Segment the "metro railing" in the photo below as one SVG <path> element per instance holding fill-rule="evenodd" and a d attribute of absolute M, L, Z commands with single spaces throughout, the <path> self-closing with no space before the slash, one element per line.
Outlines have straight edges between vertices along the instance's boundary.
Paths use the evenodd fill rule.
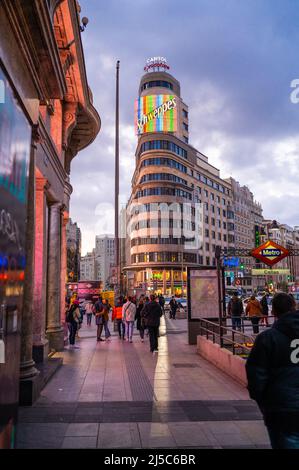
<path fill-rule="evenodd" d="M 204 319 L 200 319 L 199 335 L 205 337 L 214 343 L 219 344 L 221 348 L 229 349 L 234 355 L 248 355 L 254 343 L 256 335 L 254 334 L 245 333 L 246 326 L 245 321 L 249 320 L 250 321 L 252 317 L 244 317 L 239 317 L 241 320 L 241 331 L 228 327 L 226 321 L 232 317 L 226 317 L 222 319 L 222 324 L 219 322 L 211 321 Z M 262 320 L 265 317 L 258 317 Z M 275 317 L 266 317 L 267 319 Z"/>

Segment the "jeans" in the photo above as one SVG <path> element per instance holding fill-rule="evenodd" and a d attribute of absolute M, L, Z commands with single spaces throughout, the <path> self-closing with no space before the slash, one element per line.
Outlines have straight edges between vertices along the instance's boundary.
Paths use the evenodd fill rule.
<path fill-rule="evenodd" d="M 171 318 L 175 319 L 176 313 L 177 310 L 175 309 L 171 309 L 170 312 L 170 318 Z"/>
<path fill-rule="evenodd" d="M 236 316 L 232 316 L 232 329 L 236 330 L 237 328 L 241 328 L 241 317 Z"/>
<path fill-rule="evenodd" d="M 111 333 L 110 333 L 108 325 L 108 321 L 104 321 L 105 339 L 106 337 L 106 339 L 109 338 L 111 335 Z"/>
<path fill-rule="evenodd" d="M 92 313 L 88 313 L 87 316 L 87 325 L 91 325 L 92 315 Z"/>
<path fill-rule="evenodd" d="M 141 340 L 142 339 L 144 339 L 144 328 L 140 327 L 139 332 Z"/>
<path fill-rule="evenodd" d="M 131 341 L 133 336 L 134 325 L 134 321 L 126 321 L 126 333 L 127 339 Z"/>
<path fill-rule="evenodd" d="M 70 345 L 74 345 L 75 343 L 75 339 L 78 326 L 77 322 L 73 322 L 68 324 L 69 330 L 69 341 Z"/>
<path fill-rule="evenodd" d="M 287 431 L 279 430 L 275 428 L 267 427 L 267 428 L 269 435 L 272 448 L 273 449 L 299 449 L 299 432 L 293 431 Z"/>
<path fill-rule="evenodd" d="M 101 336 L 103 329 L 103 325 L 104 327 L 103 323 L 99 324 L 97 326 L 97 338 L 98 340 L 102 337 Z"/>
<path fill-rule="evenodd" d="M 253 332 L 254 334 L 258 334 L 259 332 L 259 325 L 260 317 L 252 317 L 251 320 L 253 328 Z"/>
<path fill-rule="evenodd" d="M 121 319 L 117 319 L 117 325 L 119 337 L 120 338 L 124 339 L 125 335 L 125 324 Z"/>
<path fill-rule="evenodd" d="M 158 349 L 158 335 L 159 327 L 157 326 L 149 326 L 148 329 L 149 333 L 150 345 L 150 351 L 152 352 Z"/>

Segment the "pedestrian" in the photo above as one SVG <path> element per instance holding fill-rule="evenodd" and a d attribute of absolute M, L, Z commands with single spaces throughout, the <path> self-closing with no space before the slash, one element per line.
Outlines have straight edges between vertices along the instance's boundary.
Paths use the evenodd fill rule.
<path fill-rule="evenodd" d="M 179 306 L 178 307 L 178 302 L 176 300 L 174 296 L 172 296 L 172 299 L 171 299 L 169 304 L 170 308 L 170 320 L 171 318 L 175 319 L 177 310 Z"/>
<path fill-rule="evenodd" d="M 265 292 L 261 300 L 262 311 L 263 317 L 262 321 L 264 325 L 268 327 L 269 326 L 268 321 L 269 310 L 268 301 L 268 294 Z"/>
<path fill-rule="evenodd" d="M 155 295 L 150 295 L 150 303 L 146 304 L 141 312 L 141 316 L 146 327 L 148 328 L 150 341 L 150 350 L 154 355 L 158 350 L 158 337 L 160 322 L 160 318 L 163 314 L 161 307 L 156 300 Z"/>
<path fill-rule="evenodd" d="M 298 349 L 299 327 L 299 310 L 296 310 L 296 304 L 291 296 L 285 293 L 278 293 L 273 297 L 272 306 L 272 311 L 276 319 L 272 327 L 265 330 L 258 335 L 248 358 L 246 366 L 249 393 L 251 398 L 256 401 L 263 415 L 273 449 L 299 449 L 299 353 Z"/>
<path fill-rule="evenodd" d="M 104 318 L 103 320 L 104 313 L 104 309 L 102 301 L 102 298 L 100 297 L 94 306 L 95 315 L 97 328 L 97 341 L 100 342 L 104 341 L 101 337 L 104 325 Z"/>
<path fill-rule="evenodd" d="M 255 295 L 252 295 L 246 306 L 246 315 L 250 317 L 252 323 L 253 329 L 253 333 L 258 335 L 259 331 L 259 322 L 262 316 L 262 308 L 260 303 L 255 297 Z"/>
<path fill-rule="evenodd" d="M 125 339 L 125 325 L 123 321 L 122 320 L 122 307 L 124 303 L 123 298 L 124 297 L 119 297 L 118 301 L 113 309 L 112 317 L 112 321 L 116 320 L 119 337 L 120 341 Z"/>
<path fill-rule="evenodd" d="M 231 316 L 232 320 L 232 329 L 241 331 L 241 317 L 244 313 L 243 303 L 239 297 L 237 292 L 234 292 L 232 297 L 228 304 L 228 316 Z"/>
<path fill-rule="evenodd" d="M 79 308 L 79 301 L 75 300 L 74 300 L 67 313 L 66 319 L 67 325 L 68 323 L 69 335 L 69 344 L 70 344 L 69 348 L 72 349 L 79 349 L 79 347 L 75 345 L 76 334 L 79 324 L 81 317 L 80 311 Z"/>
<path fill-rule="evenodd" d="M 109 324 L 109 317 L 110 307 L 107 299 L 103 299 L 102 303 L 103 307 L 103 324 L 105 332 L 105 339 L 106 341 L 110 340 L 111 335 L 108 324 Z"/>
<path fill-rule="evenodd" d="M 136 306 L 132 301 L 132 297 L 129 296 L 127 302 L 123 305 L 122 310 L 122 319 L 126 326 L 126 335 L 127 339 L 131 344 L 133 341 L 133 335 L 134 325 L 136 310 Z"/>
<path fill-rule="evenodd" d="M 144 305 L 144 300 L 143 296 L 141 296 L 136 310 L 135 319 L 137 322 L 136 327 L 139 332 L 141 340 L 141 342 L 144 342 L 144 333 L 145 331 L 144 324 L 143 320 L 141 316 L 141 311 L 143 310 L 145 303 Z"/>
<path fill-rule="evenodd" d="M 87 318 L 87 325 L 90 326 L 91 326 L 92 317 L 93 313 L 93 305 L 91 301 L 90 300 L 86 302 L 85 307 L 86 314 Z"/>
<path fill-rule="evenodd" d="M 159 296 L 159 304 L 162 310 L 163 314 L 165 313 L 164 307 L 165 303 L 165 299 L 161 293 Z"/>

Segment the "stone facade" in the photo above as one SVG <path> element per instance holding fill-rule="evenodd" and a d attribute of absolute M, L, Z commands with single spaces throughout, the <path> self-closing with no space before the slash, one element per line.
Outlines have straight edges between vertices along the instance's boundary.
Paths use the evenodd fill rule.
<path fill-rule="evenodd" d="M 35 382 L 38 375 L 33 359 L 40 362 L 46 361 L 49 350 L 61 350 L 64 346 L 66 258 L 66 227 L 69 211 L 69 202 L 72 188 L 69 182 L 71 162 L 78 152 L 92 143 L 100 129 L 100 118 L 92 103 L 91 93 L 87 81 L 81 37 L 79 6 L 76 0 L 47 0 L 25 2 L 18 0 L 14 2 L 3 0 L 0 5 L 0 26 L 1 30 L 0 47 L 1 67 L 12 84 L 16 97 L 32 131 L 32 140 L 29 179 L 27 241 L 27 262 L 21 330 L 20 401 L 29 404 L 36 397 Z"/>

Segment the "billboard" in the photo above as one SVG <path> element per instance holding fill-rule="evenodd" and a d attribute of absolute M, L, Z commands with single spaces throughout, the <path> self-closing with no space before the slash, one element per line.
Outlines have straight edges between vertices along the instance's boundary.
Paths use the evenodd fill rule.
<path fill-rule="evenodd" d="M 188 303 L 190 310 L 190 320 L 204 318 L 206 319 L 219 317 L 219 297 L 222 295 L 219 291 L 217 270 L 213 268 L 201 269 L 195 269 L 189 268 Z"/>
<path fill-rule="evenodd" d="M 135 133 L 138 135 L 149 132 L 177 132 L 177 97 L 173 95 L 148 95 L 135 100 Z"/>

